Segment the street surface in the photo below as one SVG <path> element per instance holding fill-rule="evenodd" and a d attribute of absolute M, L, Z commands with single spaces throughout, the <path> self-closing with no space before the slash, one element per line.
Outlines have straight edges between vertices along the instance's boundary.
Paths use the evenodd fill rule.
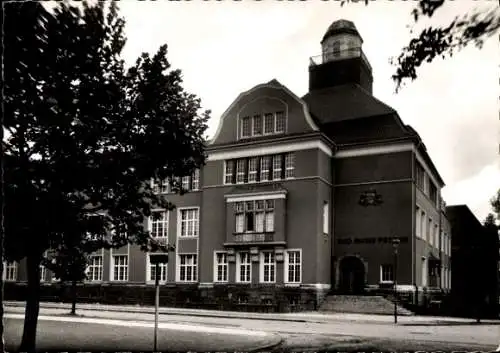
<path fill-rule="evenodd" d="M 278 350 L 352 350 L 363 351 L 390 350 L 394 351 L 411 350 L 458 350 L 493 351 L 498 347 L 500 339 L 500 321 L 490 321 L 478 325 L 469 319 L 432 319 L 421 317 L 402 317 L 397 325 L 392 324 L 392 317 L 380 316 L 307 313 L 289 314 L 261 314 L 251 319 L 252 314 L 215 312 L 218 317 L 210 316 L 202 310 L 203 316 L 196 315 L 196 310 L 171 309 L 172 313 L 160 315 L 161 330 L 159 350 L 223 351 L 249 350 L 280 343 Z M 91 310 L 92 306 L 77 305 L 77 313 L 84 316 L 80 320 L 105 320 L 100 323 L 79 321 L 79 323 L 55 321 L 50 321 L 51 318 L 62 317 L 66 320 L 77 320 L 67 316 L 70 306 L 58 304 L 60 308 L 42 307 L 40 314 L 39 335 L 40 342 L 57 343 L 56 337 L 64 337 L 64 344 L 71 341 L 72 347 L 87 349 L 89 344 L 98 349 L 111 345 L 114 350 L 150 350 L 152 346 L 154 317 L 147 308 L 136 308 L 138 312 L 118 311 L 130 309 L 122 307 L 107 307 L 114 310 Z M 14 346 L 20 337 L 24 307 L 6 305 L 6 330 L 5 337 L 6 343 Z M 86 328 L 80 333 L 74 331 L 74 325 Z M 57 348 L 70 348 L 64 345 Z"/>

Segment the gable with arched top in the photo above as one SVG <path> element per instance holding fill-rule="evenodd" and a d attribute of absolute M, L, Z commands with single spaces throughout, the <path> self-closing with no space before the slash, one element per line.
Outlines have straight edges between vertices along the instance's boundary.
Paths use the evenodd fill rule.
<path fill-rule="evenodd" d="M 288 134 L 295 134 L 320 130 L 309 113 L 306 103 L 287 88 L 274 79 L 270 82 L 256 86 L 249 90 L 240 94 L 238 97 L 222 115 L 219 121 L 219 124 L 210 144 L 224 144 L 247 141 L 251 141 L 257 139 L 279 137 Z M 270 120 L 270 114 L 274 115 L 274 125 L 284 119 L 284 131 L 276 130 L 272 133 L 253 134 L 259 115 L 262 120 L 262 124 L 266 124 L 266 119 Z M 248 125 L 248 120 L 243 121 L 244 118 L 250 118 L 252 134 L 249 136 L 241 136 L 242 128 L 243 124 Z"/>

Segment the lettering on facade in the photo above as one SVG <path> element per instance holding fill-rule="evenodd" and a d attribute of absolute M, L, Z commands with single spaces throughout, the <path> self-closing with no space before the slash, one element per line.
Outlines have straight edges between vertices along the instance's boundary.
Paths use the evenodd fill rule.
<path fill-rule="evenodd" d="M 379 205 L 383 203 L 382 197 L 380 194 L 379 195 L 375 189 L 371 188 L 360 195 L 359 204 L 365 207 L 371 206 L 375 206 Z"/>
<path fill-rule="evenodd" d="M 346 245 L 357 244 L 392 244 L 394 237 L 369 237 L 367 238 L 346 238 L 338 239 L 336 243 Z M 408 243 L 409 239 L 408 237 L 395 237 L 400 240 L 400 243 Z"/>

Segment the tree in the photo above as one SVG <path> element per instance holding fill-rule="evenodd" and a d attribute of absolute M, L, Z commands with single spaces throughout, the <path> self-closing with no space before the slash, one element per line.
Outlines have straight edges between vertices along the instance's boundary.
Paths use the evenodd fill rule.
<path fill-rule="evenodd" d="M 496 218 L 499 222 L 500 220 L 500 188 L 496 193 L 496 194 L 490 201 L 490 203 L 494 213 L 496 214 Z"/>
<path fill-rule="evenodd" d="M 40 285 L 39 269 L 44 253 L 53 248 L 61 264 L 76 246 L 84 254 L 100 248 L 117 248 L 130 243 L 137 244 L 145 251 L 169 251 L 173 248 L 156 243 L 142 225 L 144 218 L 152 216 L 152 208 L 172 209 L 176 207 L 164 197 L 155 193 L 149 182 L 153 179 L 169 179 L 174 191 L 183 192 L 179 177 L 190 175 L 205 162 L 203 135 L 209 115 L 208 111 L 200 113 L 200 100 L 183 89 L 180 70 L 172 70 L 167 59 L 167 45 L 161 46 L 155 55 L 142 54 L 130 69 L 126 69 L 120 55 L 125 42 L 123 33 L 124 21 L 119 15 L 116 3 L 82 4 L 83 10 L 67 3 L 59 3 L 53 13 L 48 13 L 39 2 L 5 4 L 4 46 L 4 131 L 9 132 L 2 142 L 4 154 L 5 204 L 5 254 L 8 261 L 27 260 L 28 294 L 21 351 L 35 351 Z M 96 238 L 91 242 L 85 241 L 88 232 Z"/>
<path fill-rule="evenodd" d="M 438 57 L 450 57 L 457 52 L 471 44 L 481 48 L 486 39 L 498 33 L 500 26 L 500 11 L 497 4 L 493 4 L 489 11 L 481 12 L 476 10 L 457 17 L 449 25 L 439 27 L 429 26 L 425 28 L 415 37 L 410 40 L 408 45 L 404 47 L 397 58 L 391 58 L 391 62 L 396 68 L 392 78 L 396 85 L 396 92 L 400 90 L 406 80 L 414 81 L 417 77 L 417 69 L 425 62 L 429 63 Z M 412 12 L 414 25 L 423 17 L 430 18 L 445 4 L 445 0 L 420 0 Z M 342 0 L 341 5 L 352 2 L 358 2 L 358 0 Z M 369 4 L 370 0 L 364 0 L 365 4 Z"/>

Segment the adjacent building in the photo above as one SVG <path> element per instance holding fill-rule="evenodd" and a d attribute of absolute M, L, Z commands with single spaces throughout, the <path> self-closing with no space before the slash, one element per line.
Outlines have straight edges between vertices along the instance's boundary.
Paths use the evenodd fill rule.
<path fill-rule="evenodd" d="M 191 191 L 182 196 L 169 193 L 168 182 L 153 181 L 157 192 L 166 194 L 177 207 L 174 211 L 155 210 L 161 214 L 157 220 L 149 219 L 144 224 L 157 239 L 176 245 L 176 252 L 171 254 L 169 264 L 161 267 L 162 291 L 181 300 L 216 303 L 230 302 L 243 304 L 260 303 L 310 307 L 332 292 L 356 293 L 368 288 L 391 286 L 396 277 L 402 289 L 417 291 L 429 288 L 449 290 L 451 281 L 451 230 L 441 193 L 444 183 L 417 132 L 403 122 L 396 111 L 373 96 L 372 68 L 362 49 L 362 39 L 352 21 L 340 20 L 330 26 L 321 41 L 321 55 L 310 57 L 308 93 L 303 97 L 298 96 L 276 80 L 260 84 L 240 94 L 222 115 L 216 133 L 206 147 L 207 163 L 200 171 L 183 179 L 184 186 Z M 111 287 L 129 293 L 121 297 L 145 298 L 132 293 L 150 290 L 155 270 L 150 263 L 150 254 L 144 254 L 134 245 L 120 249 L 95 253 L 89 266 L 88 287 L 100 287 L 99 296 Z M 24 269 L 20 268 L 6 270 L 7 279 L 25 280 Z M 395 268 L 393 241 L 399 238 L 397 274 Z M 50 281 L 50 273 L 43 271 L 43 281 Z"/>

